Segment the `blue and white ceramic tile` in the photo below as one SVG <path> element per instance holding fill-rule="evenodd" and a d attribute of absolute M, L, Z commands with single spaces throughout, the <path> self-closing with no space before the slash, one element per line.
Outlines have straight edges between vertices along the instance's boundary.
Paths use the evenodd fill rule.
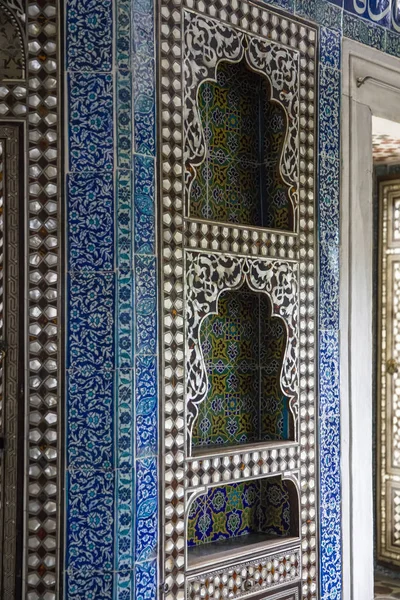
<path fill-rule="evenodd" d="M 126 570 L 115 573 L 115 600 L 135 600 L 135 595 L 134 591 L 135 589 L 135 573 L 134 569 L 130 570 Z"/>
<path fill-rule="evenodd" d="M 129 470 L 118 470 L 116 473 L 116 486 L 117 490 L 116 503 L 116 571 L 131 570 L 134 565 L 134 541 L 135 521 L 134 506 L 135 508 L 134 497 L 134 469 Z"/>
<path fill-rule="evenodd" d="M 390 26 L 392 30 L 398 34 L 400 33 L 400 6 L 398 1 L 394 0 L 392 0 L 392 4 L 391 17 Z"/>
<path fill-rule="evenodd" d="M 134 45 L 134 52 L 145 56 L 154 57 L 155 51 L 154 28 L 154 5 L 153 0 L 132 0 L 133 4 L 133 27 L 134 37 L 133 41 Z"/>
<path fill-rule="evenodd" d="M 112 437 L 114 413 L 114 391 L 113 372 L 107 371 L 91 371 L 84 373 L 77 371 L 67 373 L 68 417 L 66 424 L 66 435 L 67 467 L 76 469 L 80 468 L 97 468 L 108 469 L 112 468 L 114 462 L 113 455 L 113 441 Z"/>
<path fill-rule="evenodd" d="M 323 243 L 320 246 L 320 309 L 319 322 L 321 330 L 337 330 L 339 327 L 339 245 Z"/>
<path fill-rule="evenodd" d="M 340 161 L 340 71 L 327 67 L 320 68 L 320 98 L 319 115 L 320 119 L 319 126 L 319 138 L 320 152 L 333 158 Z"/>
<path fill-rule="evenodd" d="M 327 156 L 320 156 L 319 161 L 319 192 L 318 197 L 319 219 L 319 238 L 321 242 L 328 243 L 339 244 L 339 238 L 340 226 L 339 222 L 340 214 L 340 208 L 339 204 L 340 198 L 340 161 Z"/>
<path fill-rule="evenodd" d="M 117 112 L 116 116 L 117 124 L 117 159 L 118 167 L 125 169 L 130 169 L 132 164 L 132 76 L 131 71 L 121 70 L 117 72 Z"/>
<path fill-rule="evenodd" d="M 117 0 L 116 21 L 116 64 L 118 69 L 124 69 L 129 70 L 131 67 L 131 61 L 132 49 L 131 45 L 132 35 L 131 26 L 132 0 Z"/>
<path fill-rule="evenodd" d="M 399 33 L 395 33 L 391 31 L 387 31 L 386 34 L 386 52 L 391 55 L 398 57 L 400 57 L 400 37 Z"/>
<path fill-rule="evenodd" d="M 344 0 L 344 9 L 359 18 L 361 17 L 370 21 L 374 24 L 378 24 L 385 27 L 389 27 L 391 19 L 391 0 L 368 0 L 365 2 L 361 2 L 358 0 Z"/>
<path fill-rule="evenodd" d="M 67 0 L 66 16 L 67 44 L 66 55 L 68 71 L 111 71 L 112 65 L 112 37 L 113 25 L 112 21 L 113 5 L 112 0 Z"/>
<path fill-rule="evenodd" d="M 133 175 L 131 170 L 119 170 L 117 174 L 117 221 L 116 225 L 117 233 L 117 264 L 119 268 L 130 269 L 133 267 Z"/>
<path fill-rule="evenodd" d="M 332 416 L 324 416 L 320 418 L 320 462 L 321 466 L 320 479 L 320 495 L 321 493 L 320 503 L 325 506 L 329 505 L 332 499 L 335 501 L 340 499 L 341 486 L 340 473 L 340 417 L 336 415 Z"/>
<path fill-rule="evenodd" d="M 67 511 L 67 563 L 69 572 L 92 573 L 98 571 L 113 571 L 114 560 L 114 471 L 84 470 L 72 470 L 67 473 L 68 504 Z"/>
<path fill-rule="evenodd" d="M 156 264 L 154 256 L 136 255 L 135 260 L 135 286 L 136 292 L 135 296 L 136 318 L 136 350 L 138 354 L 146 354 L 155 355 L 157 347 L 157 326 L 156 303 Z"/>
<path fill-rule="evenodd" d="M 70 270 L 85 271 L 112 270 L 114 266 L 114 217 L 113 178 L 109 172 L 71 173 L 67 181 L 68 205 L 68 261 Z"/>
<path fill-rule="evenodd" d="M 148 600 L 157 598 L 157 564 L 155 560 L 136 565 L 135 579 L 136 583 L 136 600 Z"/>
<path fill-rule="evenodd" d="M 373 24 L 351 15 L 345 12 L 343 16 L 343 36 L 347 37 L 364 44 L 381 50 L 385 50 L 386 40 L 386 30 L 382 27 L 377 26 Z"/>
<path fill-rule="evenodd" d="M 133 467 L 134 451 L 134 404 L 133 373 L 132 369 L 117 369 L 117 395 L 118 408 L 117 417 L 118 421 L 116 446 L 117 444 L 117 466 L 121 469 L 128 470 Z"/>
<path fill-rule="evenodd" d="M 339 32 L 325 27 L 322 27 L 320 31 L 320 60 L 322 65 L 328 66 L 339 70 L 341 66 L 340 62 L 341 52 L 341 37 Z"/>
<path fill-rule="evenodd" d="M 71 171 L 108 170 L 113 170 L 113 82 L 111 74 L 79 73 L 71 73 L 68 78 L 69 118 L 69 166 Z"/>
<path fill-rule="evenodd" d="M 320 356 L 319 373 L 319 378 L 320 394 L 319 398 L 320 404 L 320 416 L 338 416 L 340 412 L 339 377 L 339 335 L 338 331 L 321 331 L 319 341 Z"/>
<path fill-rule="evenodd" d="M 340 8 L 324 0 L 295 0 L 295 6 L 296 14 L 304 18 L 307 18 L 321 25 L 332 29 L 341 30 L 342 22 L 342 12 Z"/>
<path fill-rule="evenodd" d="M 157 553 L 158 498 L 157 460 L 155 457 L 138 460 L 136 464 L 136 541 L 135 545 L 136 561 L 141 562 L 154 558 Z"/>
<path fill-rule="evenodd" d="M 66 595 L 69 600 L 113 600 L 113 574 L 109 572 L 83 573 L 79 571 L 75 571 L 72 573 L 67 573 L 66 584 Z"/>
<path fill-rule="evenodd" d="M 135 376 L 136 398 L 136 455 L 140 457 L 157 455 L 157 362 L 156 357 L 150 356 L 139 356 L 136 360 Z"/>
<path fill-rule="evenodd" d="M 109 369 L 113 368 L 114 346 L 114 313 L 115 291 L 114 275 L 110 273 L 81 273 L 77 274 L 73 273 L 69 276 L 68 283 L 69 309 L 68 336 L 68 350 L 67 354 L 68 368 L 91 369 L 95 370 L 102 369 Z"/>
<path fill-rule="evenodd" d="M 135 152 L 142 154 L 155 156 L 155 62 L 153 58 L 138 54 L 134 58 L 133 90 L 134 96 L 134 126 Z"/>
<path fill-rule="evenodd" d="M 131 270 L 120 269 L 118 274 L 117 285 L 117 353 L 117 367 L 126 369 L 133 366 L 134 338 L 133 326 L 134 314 L 134 278 Z"/>
<path fill-rule="evenodd" d="M 140 155 L 134 155 L 134 209 L 135 219 L 134 228 L 135 252 L 139 254 L 154 254 L 155 250 L 155 165 L 154 158 Z"/>

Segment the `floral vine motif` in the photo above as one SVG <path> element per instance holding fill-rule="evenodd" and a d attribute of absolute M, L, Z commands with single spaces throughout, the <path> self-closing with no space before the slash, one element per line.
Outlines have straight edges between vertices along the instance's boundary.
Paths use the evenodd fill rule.
<path fill-rule="evenodd" d="M 283 47 L 276 43 L 256 38 L 250 38 L 246 58 L 249 66 L 267 76 L 270 82 L 272 98 L 280 103 L 284 108 L 288 117 L 288 130 L 281 158 L 281 172 L 286 182 L 296 189 L 298 178 L 298 88 L 299 56 L 297 52 Z M 297 205 L 297 191 L 290 190 L 290 196 L 295 209 Z"/>
<path fill-rule="evenodd" d="M 185 137 L 184 142 L 184 165 L 189 162 L 193 165 L 200 164 L 204 158 L 205 148 L 201 122 L 197 107 L 197 95 L 199 84 L 207 79 L 215 79 L 216 70 L 221 59 L 239 62 L 243 56 L 244 48 L 242 42 L 244 34 L 226 26 L 219 22 L 184 11 L 184 64 L 183 68 L 185 85 L 184 108 Z"/>
<path fill-rule="evenodd" d="M 287 115 L 288 129 L 281 159 L 281 173 L 287 184 L 291 186 L 290 197 L 295 210 L 297 205 L 298 159 L 298 91 L 299 53 L 274 42 L 249 35 L 210 18 L 184 11 L 184 162 L 186 191 L 195 177 L 195 167 L 203 162 L 206 150 L 203 131 L 197 105 L 197 95 L 200 84 L 208 79 L 215 81 L 220 60 L 238 62 L 245 56 L 248 66 L 268 78 L 271 88 L 271 98 L 282 105 Z"/>
<path fill-rule="evenodd" d="M 206 316 L 217 313 L 219 295 L 226 290 L 240 288 L 245 281 L 253 291 L 268 293 L 272 307 L 272 315 L 282 317 L 288 330 L 287 345 L 281 376 L 281 387 L 284 394 L 290 397 L 290 406 L 296 420 L 298 408 L 298 265 L 290 262 L 268 259 L 234 257 L 229 255 L 217 255 L 197 253 L 187 253 L 186 296 L 187 339 L 186 346 L 186 395 L 188 448 L 191 448 L 192 429 L 198 413 L 198 406 L 205 400 L 208 390 L 208 379 L 200 342 L 200 329 L 202 322 Z"/>

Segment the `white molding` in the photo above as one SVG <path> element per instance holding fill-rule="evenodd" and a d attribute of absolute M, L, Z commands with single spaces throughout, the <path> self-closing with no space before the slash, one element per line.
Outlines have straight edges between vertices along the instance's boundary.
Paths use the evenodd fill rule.
<path fill-rule="evenodd" d="M 400 60 L 344 38 L 342 57 L 342 152 L 340 294 L 340 359 L 341 381 L 341 441 L 343 548 L 343 600 L 372 600 L 374 596 L 373 587 L 373 517 L 372 412 L 373 392 L 372 383 L 373 361 L 372 315 L 373 305 L 373 255 L 372 164 L 372 115 L 400 122 Z M 357 79 L 369 77 L 361 86 L 357 87 Z"/>

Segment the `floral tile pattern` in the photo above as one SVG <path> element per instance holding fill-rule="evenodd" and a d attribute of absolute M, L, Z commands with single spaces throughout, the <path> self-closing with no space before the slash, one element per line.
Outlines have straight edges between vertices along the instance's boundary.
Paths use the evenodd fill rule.
<path fill-rule="evenodd" d="M 280 106 L 269 101 L 269 89 L 267 80 L 247 69 L 244 63 L 234 64 L 223 62 L 218 67 L 216 83 L 207 81 L 200 86 L 198 94 L 199 110 L 206 141 L 206 154 L 204 162 L 195 169 L 195 174 L 190 190 L 190 214 L 195 217 L 226 222 L 272 227 L 276 229 L 289 230 L 293 228 L 293 212 L 287 186 L 280 176 L 280 161 L 287 128 L 285 112 Z M 256 96 L 263 98 L 259 107 L 250 99 Z"/>
<path fill-rule="evenodd" d="M 294 530 L 290 519 L 297 509 L 290 504 L 290 496 L 286 483 L 278 478 L 231 484 L 210 488 L 206 494 L 195 499 L 190 509 L 188 523 L 188 547 L 194 547 L 206 543 L 210 543 L 255 533 L 265 533 L 271 535 L 287 536 Z"/>
<path fill-rule="evenodd" d="M 67 22 L 66 26 L 68 31 L 66 56 L 67 70 L 72 71 L 110 71 L 112 66 L 112 0 L 67 0 Z"/>
<path fill-rule="evenodd" d="M 127 600 L 156 600 L 157 592 L 156 540 L 157 536 L 157 362 L 154 157 L 155 148 L 154 0 L 68 0 L 66 10 L 69 133 L 68 218 L 68 321 L 69 333 L 67 389 L 67 504 L 66 599 L 73 600 L 92 598 Z M 271 4 L 321 24 L 320 53 L 319 178 L 320 294 L 319 372 L 320 380 L 320 466 L 321 512 L 320 516 L 322 600 L 336 600 L 341 597 L 340 429 L 338 339 L 340 111 L 340 42 L 342 34 L 400 57 L 400 37 L 395 29 L 400 20 L 397 10 L 388 11 L 389 0 L 367 4 L 360 20 L 355 0 L 271 0 Z M 115 16 L 116 45 L 113 51 L 113 9 Z M 114 194 L 116 217 L 114 237 Z M 116 150 L 114 165 L 114 130 Z"/>
<path fill-rule="evenodd" d="M 127 600 L 155 599 L 157 594 L 158 485 L 157 470 L 158 411 L 157 406 L 157 340 L 155 232 L 155 73 L 154 16 L 153 0 L 82 0 L 68 0 L 66 20 L 68 87 L 68 145 L 69 149 L 68 188 L 68 332 L 67 423 L 67 503 L 66 600 L 108 599 Z"/>
<path fill-rule="evenodd" d="M 241 290 L 224 292 L 219 298 L 218 313 L 209 317 L 203 322 L 200 334 L 202 350 L 209 381 L 209 392 L 205 401 L 200 405 L 199 413 L 193 429 L 192 442 L 193 446 L 232 445 L 250 443 L 258 440 L 289 439 L 289 415 L 288 400 L 282 392 L 280 384 L 281 370 L 286 348 L 286 329 L 282 319 L 270 317 L 271 310 L 269 300 L 265 294 L 260 295 L 249 290 Z"/>
<path fill-rule="evenodd" d="M 71 73 L 68 80 L 69 90 L 69 158 L 71 171 L 103 170 L 111 170 L 113 166 L 113 82 L 111 74 L 77 73 Z"/>

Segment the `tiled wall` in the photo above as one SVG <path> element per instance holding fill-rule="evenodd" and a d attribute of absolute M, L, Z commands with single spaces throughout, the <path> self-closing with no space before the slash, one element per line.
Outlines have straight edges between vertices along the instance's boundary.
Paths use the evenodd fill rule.
<path fill-rule="evenodd" d="M 69 600 L 81 598 L 156 599 L 157 576 L 157 478 L 156 285 L 154 209 L 154 166 L 155 144 L 154 113 L 154 0 L 68 0 L 66 15 L 66 52 L 68 125 L 67 134 L 68 282 L 67 415 L 66 576 L 65 597 Z M 270 3 L 321 25 L 320 63 L 319 156 L 319 182 L 320 298 L 319 330 L 321 535 L 321 600 L 337 600 L 341 595 L 339 350 L 339 290 L 340 50 L 342 34 L 394 55 L 400 55 L 400 14 L 394 0 L 369 0 L 363 9 L 357 0 L 277 0 Z"/>
<path fill-rule="evenodd" d="M 155 59 L 153 0 L 68 0 L 66 14 L 66 78 L 68 121 L 66 129 L 68 148 L 66 167 L 67 213 L 67 296 L 66 509 L 65 597 L 69 599 L 140 599 L 156 597 L 157 577 L 157 360 L 155 210 Z"/>

